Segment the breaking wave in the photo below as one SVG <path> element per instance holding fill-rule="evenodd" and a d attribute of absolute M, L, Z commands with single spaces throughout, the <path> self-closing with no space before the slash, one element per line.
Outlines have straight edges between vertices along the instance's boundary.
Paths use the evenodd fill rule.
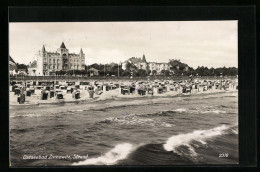
<path fill-rule="evenodd" d="M 169 138 L 163 146 L 166 151 L 175 151 L 175 148 L 182 145 L 186 145 L 190 143 L 192 141 L 196 140 L 200 140 L 200 141 L 205 143 L 204 140 L 215 136 L 222 135 L 225 130 L 229 128 L 225 125 L 223 125 L 212 129 L 206 130 L 196 130 L 193 132 L 192 133 L 175 135 Z"/>
<path fill-rule="evenodd" d="M 95 158 L 86 159 L 86 160 L 74 163 L 71 165 L 112 165 L 116 164 L 119 160 L 123 160 L 123 159 L 127 158 L 127 157 L 132 150 L 133 152 L 134 147 L 132 144 L 128 143 L 124 143 L 116 145 L 113 149 L 109 151 L 105 154 L 99 157 Z"/>

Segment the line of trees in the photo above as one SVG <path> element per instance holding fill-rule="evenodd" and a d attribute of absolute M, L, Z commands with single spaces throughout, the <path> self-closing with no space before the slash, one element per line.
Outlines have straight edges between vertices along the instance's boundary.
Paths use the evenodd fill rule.
<path fill-rule="evenodd" d="M 226 68 L 224 65 L 224 67 L 214 68 L 210 68 L 202 66 L 199 66 L 195 69 L 194 69 L 186 64 L 181 62 L 180 63 L 180 60 L 171 59 L 173 60 L 169 60 L 170 71 L 170 75 L 172 71 L 174 74 L 175 75 L 182 75 L 186 76 L 189 75 L 208 76 L 218 76 L 222 75 L 227 76 L 234 76 L 238 75 L 238 69 L 235 67 L 230 67 Z M 169 75 L 169 71 L 165 72 L 166 75 Z"/>
<path fill-rule="evenodd" d="M 173 60 L 169 60 L 168 64 L 169 66 L 169 70 L 164 70 L 158 71 L 154 70 L 150 70 L 148 64 L 146 68 L 147 69 L 138 69 L 133 63 L 127 62 L 125 66 L 125 70 L 122 69 L 122 65 L 121 65 L 114 63 L 103 65 L 105 64 L 97 64 L 97 63 L 90 65 L 85 66 L 85 70 L 76 70 L 62 71 L 64 70 L 52 72 L 52 74 L 60 76 L 66 75 L 73 76 L 79 75 L 82 76 L 89 76 L 93 75 L 94 71 L 88 70 L 92 68 L 98 70 L 98 74 L 101 76 L 112 76 L 110 75 L 118 76 L 118 74 L 121 76 L 147 76 L 151 75 L 174 76 L 191 76 L 189 75 L 198 76 L 218 76 L 222 75 L 227 76 L 234 76 L 238 75 L 238 69 L 235 67 L 228 67 L 210 68 L 202 66 L 199 66 L 195 69 L 194 69 L 186 64 L 181 62 L 180 63 L 180 60 L 171 59 Z M 26 65 L 17 63 L 17 68 L 20 69 L 26 69 L 27 72 L 29 70 L 28 69 Z"/>
<path fill-rule="evenodd" d="M 20 70 L 25 70 L 26 74 L 28 71 L 28 66 L 24 64 L 22 64 L 16 63 L 16 68 L 17 66 L 16 72 L 18 72 Z"/>
<path fill-rule="evenodd" d="M 121 77 L 124 71 L 122 68 L 122 65 L 120 65 L 115 63 L 109 64 L 103 65 L 105 64 L 99 64 L 95 63 L 91 65 L 86 65 L 85 68 L 85 70 L 89 71 L 89 69 L 93 68 L 98 70 L 99 71 L 99 75 L 104 76 L 109 75 L 109 76 L 113 75 L 118 76 L 118 72 Z"/>
<path fill-rule="evenodd" d="M 71 76 L 76 75 L 80 75 L 85 76 L 90 74 L 90 71 L 82 70 L 71 70 L 67 71 L 61 70 L 60 71 L 56 71 L 52 74 L 56 74 L 58 76 L 62 76 L 67 75 Z"/>
<path fill-rule="evenodd" d="M 103 66 L 103 70 L 99 70 L 99 72 L 98 72 L 100 76 L 112 76 L 110 75 L 118 76 L 118 74 L 121 76 L 147 76 L 152 75 L 173 76 L 191 76 L 189 75 L 198 76 L 218 76 L 222 75 L 227 76 L 234 76 L 238 75 L 238 69 L 234 67 L 230 67 L 226 68 L 227 67 L 215 68 L 210 68 L 202 66 L 199 66 L 195 69 L 188 67 L 188 70 L 183 69 L 167 70 L 163 70 L 159 72 L 155 70 L 151 71 L 152 70 L 139 69 L 135 68 L 134 70 L 128 70 L 130 69 L 123 70 L 121 66 L 120 66 L 118 70 L 118 66 L 110 67 L 105 67 L 105 71 L 104 68 L 104 64 Z M 55 74 L 60 76 L 63 75 L 69 75 L 71 76 L 75 75 L 90 76 L 93 72 L 86 69 L 87 70 L 80 70 L 60 71 L 56 71 Z"/>

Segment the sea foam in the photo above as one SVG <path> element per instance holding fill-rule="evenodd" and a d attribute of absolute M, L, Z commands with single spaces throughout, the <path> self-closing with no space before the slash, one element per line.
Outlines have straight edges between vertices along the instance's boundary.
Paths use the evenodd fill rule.
<path fill-rule="evenodd" d="M 130 153 L 132 152 L 134 148 L 132 144 L 128 143 L 124 143 L 116 145 L 113 149 L 109 151 L 105 154 L 99 157 L 95 158 L 86 159 L 86 160 L 71 164 L 74 165 L 112 165 L 117 163 L 117 161 L 125 159 L 129 154 Z"/>
<path fill-rule="evenodd" d="M 202 141 L 205 139 L 207 139 L 215 136 L 222 135 L 224 130 L 226 130 L 228 127 L 225 125 L 223 125 L 212 129 L 206 130 L 195 130 L 194 132 L 185 134 L 181 134 L 175 135 L 169 138 L 163 146 L 166 151 L 175 151 L 175 148 L 179 147 L 177 146 L 186 145 L 188 144 L 192 141 L 197 140 Z"/>

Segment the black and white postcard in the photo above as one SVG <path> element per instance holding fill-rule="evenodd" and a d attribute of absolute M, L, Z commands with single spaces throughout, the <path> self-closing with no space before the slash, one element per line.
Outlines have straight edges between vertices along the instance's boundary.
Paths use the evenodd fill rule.
<path fill-rule="evenodd" d="M 92 22 L 9 22 L 9 103 L 10 167 L 29 166 L 53 166 L 128 165 L 132 166 L 141 165 L 198 165 L 239 164 L 238 117 L 238 20 L 211 20 L 207 21 L 136 21 Z"/>

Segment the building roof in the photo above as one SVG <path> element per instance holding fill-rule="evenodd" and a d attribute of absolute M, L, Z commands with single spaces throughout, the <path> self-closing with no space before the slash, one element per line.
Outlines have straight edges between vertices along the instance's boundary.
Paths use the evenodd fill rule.
<path fill-rule="evenodd" d="M 45 46 L 43 44 L 42 51 L 43 52 L 45 52 Z"/>
<path fill-rule="evenodd" d="M 37 61 L 35 59 L 29 66 L 29 68 L 37 68 Z"/>
<path fill-rule="evenodd" d="M 146 62 L 145 63 L 147 62 L 144 54 L 143 55 L 142 62 Z"/>
<path fill-rule="evenodd" d="M 10 61 L 14 63 L 15 63 L 15 62 L 9 54 L 9 61 Z"/>
<path fill-rule="evenodd" d="M 60 47 L 61 48 L 67 49 L 66 48 L 66 47 L 64 43 L 63 41 Z"/>
<path fill-rule="evenodd" d="M 13 59 L 12 60 L 11 56 L 9 56 L 9 70 L 16 70 L 17 68 L 17 66 Z"/>
<path fill-rule="evenodd" d="M 97 71 L 100 71 L 94 68 L 90 68 L 89 71 L 99 72 Z"/>
<path fill-rule="evenodd" d="M 16 70 L 17 68 L 17 66 L 12 63 L 11 65 L 9 62 L 9 70 Z"/>
<path fill-rule="evenodd" d="M 48 55 L 60 55 L 60 53 L 56 52 L 48 52 Z"/>
<path fill-rule="evenodd" d="M 79 56 L 79 54 L 71 53 L 68 54 L 71 56 Z"/>
<path fill-rule="evenodd" d="M 142 59 L 140 58 L 139 58 L 134 57 L 130 58 L 125 62 L 129 61 L 134 64 L 142 62 Z"/>

